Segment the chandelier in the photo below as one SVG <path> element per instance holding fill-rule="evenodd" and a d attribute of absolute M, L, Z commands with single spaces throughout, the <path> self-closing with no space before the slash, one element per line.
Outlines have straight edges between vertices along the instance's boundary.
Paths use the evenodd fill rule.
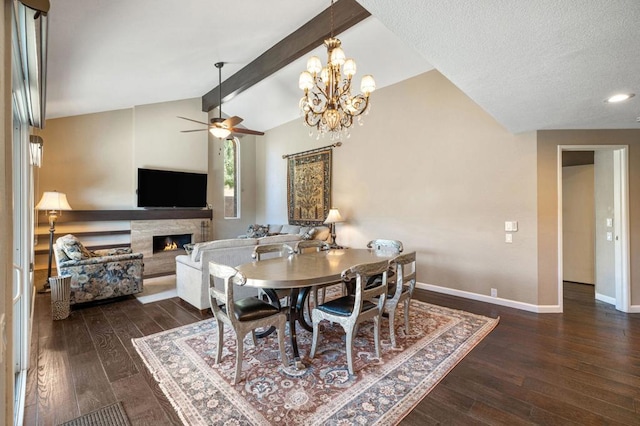
<path fill-rule="evenodd" d="M 348 136 L 348 130 L 351 126 L 355 116 L 360 121 L 361 115 L 369 110 L 369 96 L 375 89 L 375 81 L 371 75 L 366 75 L 362 77 L 360 89 L 362 93 L 352 95 L 351 90 L 352 79 L 356 72 L 356 62 L 352 59 L 347 59 L 345 54 L 341 47 L 341 41 L 333 36 L 333 6 L 334 0 L 332 0 L 330 9 L 331 15 L 331 28 L 330 37 L 324 41 L 328 54 L 328 60 L 327 65 L 323 67 L 320 59 L 316 56 L 310 57 L 307 62 L 307 70 L 301 73 L 299 79 L 299 88 L 305 92 L 299 104 L 306 125 L 317 129 L 317 138 L 329 132 L 331 140 L 339 138 L 341 134 Z"/>

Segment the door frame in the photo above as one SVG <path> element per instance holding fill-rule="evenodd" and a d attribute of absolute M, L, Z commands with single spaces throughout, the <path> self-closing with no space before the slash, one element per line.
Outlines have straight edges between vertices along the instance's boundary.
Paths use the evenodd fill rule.
<path fill-rule="evenodd" d="M 558 145 L 557 163 L 558 223 L 558 304 L 563 312 L 563 213 L 562 151 L 594 151 L 609 150 L 613 151 L 614 163 L 613 167 L 614 181 L 614 225 L 615 247 L 615 309 L 625 312 L 631 312 L 630 297 L 630 286 L 629 215 L 629 206 L 628 145 Z"/>

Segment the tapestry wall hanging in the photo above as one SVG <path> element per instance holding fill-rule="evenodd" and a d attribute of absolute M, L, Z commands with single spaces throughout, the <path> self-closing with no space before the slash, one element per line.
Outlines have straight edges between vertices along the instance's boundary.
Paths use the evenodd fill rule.
<path fill-rule="evenodd" d="M 321 150 L 315 150 L 311 152 L 305 152 L 288 156 L 288 183 L 287 188 L 288 218 L 289 224 L 302 225 L 317 225 L 323 223 L 327 216 L 331 205 L 331 180 L 332 148 Z"/>

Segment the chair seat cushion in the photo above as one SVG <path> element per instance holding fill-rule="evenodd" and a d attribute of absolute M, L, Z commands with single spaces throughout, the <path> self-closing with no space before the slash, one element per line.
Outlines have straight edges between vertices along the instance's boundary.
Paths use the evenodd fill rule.
<path fill-rule="evenodd" d="M 274 315 L 280 312 L 279 309 L 255 297 L 249 297 L 235 301 L 234 306 L 234 312 L 238 321 L 252 321 Z"/>
<path fill-rule="evenodd" d="M 348 295 L 337 299 L 332 300 L 323 304 L 319 305 L 317 309 L 332 314 L 345 317 L 350 316 L 353 311 L 355 303 L 355 295 Z M 362 311 L 366 311 L 375 308 L 377 306 L 369 301 L 364 301 Z"/>

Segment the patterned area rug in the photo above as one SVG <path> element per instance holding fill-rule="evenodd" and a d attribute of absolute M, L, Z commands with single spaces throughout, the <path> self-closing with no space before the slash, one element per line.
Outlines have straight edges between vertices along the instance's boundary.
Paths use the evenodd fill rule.
<path fill-rule="evenodd" d="M 338 425 L 397 424 L 468 353 L 498 324 L 498 320 L 433 305 L 413 300 L 411 308 L 411 333 L 407 335 L 403 330 L 402 309 L 396 316 L 398 349 L 390 348 L 387 319 L 382 320 L 382 359 L 376 358 L 373 342 L 373 322 L 361 323 L 354 345 L 354 376 L 348 375 L 345 346 L 345 335 L 340 326 L 323 322 L 316 357 L 308 359 L 312 335 L 299 327 L 298 340 L 301 355 L 308 368 L 302 372 L 283 367 L 278 358 L 278 346 L 275 334 L 265 339 L 259 339 L 257 348 L 252 345 L 250 337 L 246 339 L 242 382 L 233 386 L 235 367 L 235 336 L 226 327 L 222 362 L 214 365 L 217 327 L 215 321 L 211 319 L 133 340 L 135 347 L 186 425 L 233 424 L 267 425 L 274 424 L 301 425 L 334 424 Z"/>

